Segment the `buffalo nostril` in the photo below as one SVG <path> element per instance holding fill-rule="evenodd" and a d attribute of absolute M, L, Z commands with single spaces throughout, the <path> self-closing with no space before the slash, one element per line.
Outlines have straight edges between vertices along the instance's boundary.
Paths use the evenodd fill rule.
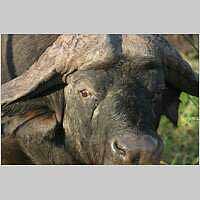
<path fill-rule="evenodd" d="M 160 155 L 162 147 L 161 149 L 159 146 L 159 140 L 149 135 L 134 136 L 130 134 L 130 135 L 126 134 L 116 138 L 116 137 L 110 142 L 112 154 L 114 156 L 114 160 L 117 162 L 118 161 L 125 164 L 132 164 L 136 165 L 141 164 L 153 163 L 157 160 L 159 160 Z"/>
<path fill-rule="evenodd" d="M 136 151 L 137 150 L 132 151 L 131 149 L 126 149 L 128 148 L 124 145 L 123 145 L 116 140 L 114 142 L 113 140 L 111 147 L 112 145 L 112 149 L 114 153 L 122 158 L 123 158 L 125 164 L 126 163 L 137 165 L 140 163 L 140 152 Z"/>
<path fill-rule="evenodd" d="M 118 154 L 123 155 L 121 156 L 126 156 L 126 152 L 125 148 L 116 141 L 115 140 L 112 144 L 112 147 L 113 151 L 117 153 Z"/>

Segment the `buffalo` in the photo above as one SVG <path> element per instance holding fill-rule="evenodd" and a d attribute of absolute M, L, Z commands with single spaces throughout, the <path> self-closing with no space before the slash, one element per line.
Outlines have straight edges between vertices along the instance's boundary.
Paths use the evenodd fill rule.
<path fill-rule="evenodd" d="M 161 115 L 166 115 L 175 126 L 178 119 L 179 96 L 182 91 L 194 96 L 199 96 L 199 85 L 198 74 L 192 71 L 191 67 L 181 56 L 174 47 L 167 42 L 162 35 L 95 34 L 64 34 L 62 35 L 2 35 L 2 85 L 1 89 L 2 129 L 2 164 L 129 164 L 159 164 L 163 149 L 163 143 L 157 131 Z"/>

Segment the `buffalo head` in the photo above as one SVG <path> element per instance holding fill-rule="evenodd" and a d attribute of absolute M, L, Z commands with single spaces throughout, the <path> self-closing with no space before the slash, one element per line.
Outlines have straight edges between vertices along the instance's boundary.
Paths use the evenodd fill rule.
<path fill-rule="evenodd" d="M 175 124 L 177 124 L 179 99 L 180 92 L 184 91 L 192 95 L 198 96 L 198 76 L 192 70 L 187 62 L 183 60 L 177 51 L 171 46 L 167 42 L 163 37 L 156 35 L 61 35 L 57 39 L 41 56 L 38 61 L 33 64 L 30 69 L 18 77 L 2 85 L 2 109 L 4 117 L 9 114 L 13 105 L 17 105 L 21 102 L 34 102 L 34 99 L 40 99 L 40 95 L 48 98 L 53 95 L 53 99 L 60 99 L 55 101 L 51 101 L 51 111 L 55 114 L 56 122 L 62 126 L 64 134 L 65 151 L 69 152 L 73 159 L 80 163 L 89 164 L 155 164 L 159 163 L 163 147 L 162 141 L 156 131 L 158 127 L 160 117 L 163 113 Z"/>

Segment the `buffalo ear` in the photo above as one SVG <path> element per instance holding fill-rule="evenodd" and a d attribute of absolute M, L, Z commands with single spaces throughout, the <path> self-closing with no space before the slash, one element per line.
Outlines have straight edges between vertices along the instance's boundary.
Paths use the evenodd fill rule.
<path fill-rule="evenodd" d="M 163 98 L 163 114 L 172 122 L 174 126 L 177 126 L 178 118 L 178 113 L 179 105 L 181 101 L 179 100 L 180 94 L 181 92 L 174 88 L 170 85 L 167 85 L 167 86 L 164 93 Z"/>

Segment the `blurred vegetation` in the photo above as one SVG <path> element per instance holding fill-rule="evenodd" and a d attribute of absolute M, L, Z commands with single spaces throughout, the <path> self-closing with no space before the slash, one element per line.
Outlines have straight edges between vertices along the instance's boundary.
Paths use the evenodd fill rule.
<path fill-rule="evenodd" d="M 190 165 L 199 164 L 199 99 L 185 93 L 181 93 L 180 99 L 181 103 L 179 107 L 179 115 L 178 126 L 174 127 L 172 123 L 164 116 L 162 116 L 159 127 L 158 131 L 163 139 L 164 145 L 164 150 L 162 159 L 164 164 L 182 165 Z M 176 46 L 179 51 L 182 55 L 191 65 L 194 71 L 199 72 L 199 64 L 198 57 L 199 59 L 198 50 L 198 46 L 199 42 L 198 40 L 198 36 L 194 35 L 167 35 L 166 37 L 169 41 L 171 43 Z"/>

